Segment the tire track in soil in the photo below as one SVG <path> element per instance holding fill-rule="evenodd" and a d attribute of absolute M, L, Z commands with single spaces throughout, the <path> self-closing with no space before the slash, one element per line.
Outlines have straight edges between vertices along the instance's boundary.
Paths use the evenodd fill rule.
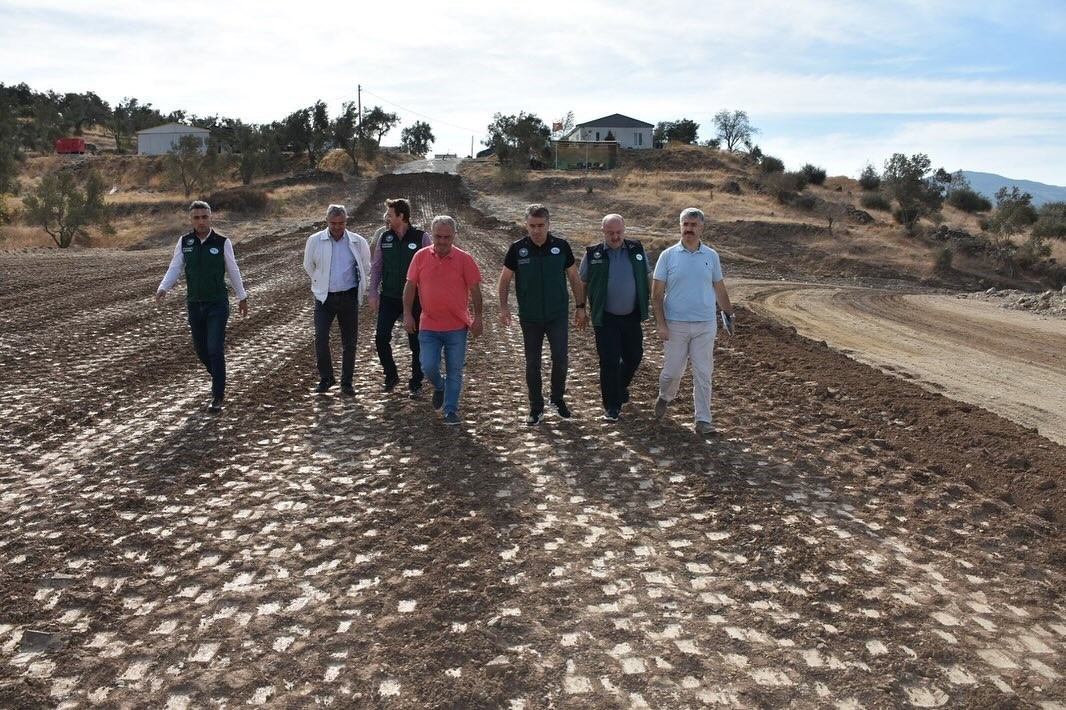
<path fill-rule="evenodd" d="M 220 419 L 199 414 L 175 355 L 188 354 L 187 332 L 176 310 L 155 316 L 172 324 L 131 357 L 152 360 L 113 419 L 26 435 L 19 446 L 0 448 L 3 580 L 0 585 L 0 703 L 74 707 L 91 703 L 191 707 L 214 703 L 396 707 L 762 707 L 786 705 L 853 707 L 1032 705 L 1062 707 L 1066 618 L 1061 601 L 1063 550 L 1060 526 L 1031 514 L 1049 499 L 1002 498 L 1003 461 L 978 452 L 993 440 L 1028 457 L 1030 483 L 1062 470 L 1064 451 L 1014 425 L 889 378 L 747 313 L 736 340 L 720 341 L 715 379 L 718 438 L 705 440 L 690 433 L 690 404 L 681 396 L 663 424 L 650 417 L 661 353 L 650 330 L 633 400 L 616 426 L 598 421 L 596 366 L 591 335 L 572 333 L 570 394 L 577 418 L 527 429 L 519 331 L 496 326 L 494 279 L 511 233 L 476 217 L 454 185 L 420 175 L 382 188 L 463 219 L 457 245 L 474 253 L 485 276 L 487 334 L 471 343 L 460 428 L 444 427 L 425 402 L 379 393 L 371 314 L 361 313 L 356 398 L 314 395 L 310 303 L 298 264 L 305 234 L 245 243 L 263 257 L 251 270 L 259 280 L 250 321 L 230 321 L 231 402 Z M 374 193 L 352 217 L 363 234 L 380 219 L 381 197 Z M 96 390 L 65 391 L 67 412 L 100 408 Z M 58 312 L 40 347 L 66 325 Z M 407 350 L 398 330 L 393 341 L 402 364 Z"/>

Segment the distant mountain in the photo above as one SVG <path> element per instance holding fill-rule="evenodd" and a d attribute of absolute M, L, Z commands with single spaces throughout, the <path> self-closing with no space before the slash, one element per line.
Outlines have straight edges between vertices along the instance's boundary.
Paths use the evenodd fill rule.
<path fill-rule="evenodd" d="M 1066 187 L 1050 185 L 1034 181 L 1010 179 L 996 174 L 970 171 L 961 171 L 974 190 L 994 202 L 996 193 L 1000 188 L 1016 186 L 1022 191 L 1033 195 L 1032 204 L 1037 207 L 1049 202 L 1059 202 L 1066 201 Z"/>

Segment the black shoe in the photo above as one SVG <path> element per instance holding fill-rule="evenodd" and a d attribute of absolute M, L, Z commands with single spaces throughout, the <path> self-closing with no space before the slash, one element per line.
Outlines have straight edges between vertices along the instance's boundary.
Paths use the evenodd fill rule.
<path fill-rule="evenodd" d="M 565 419 L 571 418 L 572 414 L 568 407 L 563 399 L 550 401 L 550 405 L 555 409 L 559 416 Z"/>
<path fill-rule="evenodd" d="M 385 392 L 391 392 L 396 386 L 399 382 L 398 376 L 394 376 L 390 377 L 387 376 L 381 389 Z"/>
<path fill-rule="evenodd" d="M 412 399 L 417 399 L 421 397 L 422 391 L 422 383 L 409 385 L 409 397 Z"/>
<path fill-rule="evenodd" d="M 614 422 L 618 421 L 620 417 L 619 409 L 607 409 L 603 417 L 603 419 L 607 421 Z"/>
<path fill-rule="evenodd" d="M 355 390 L 351 384 L 341 384 L 341 393 L 346 396 L 355 396 Z"/>
<path fill-rule="evenodd" d="M 450 425 L 457 425 L 461 424 L 461 420 L 457 413 L 451 412 L 444 416 L 443 420 L 445 424 Z"/>
<path fill-rule="evenodd" d="M 526 419 L 526 426 L 535 426 L 541 423 L 543 416 L 543 412 L 536 410 L 531 410 L 529 414 Z"/>
<path fill-rule="evenodd" d="M 215 397 L 207 407 L 207 411 L 212 414 L 218 414 L 222 412 L 223 406 L 223 397 Z"/>
<path fill-rule="evenodd" d="M 432 398 L 432 406 L 434 410 L 439 410 L 443 407 L 444 399 L 444 390 L 434 390 Z"/>
<path fill-rule="evenodd" d="M 314 391 L 317 393 L 325 393 L 332 387 L 337 383 L 333 378 L 329 378 L 320 380 Z"/>

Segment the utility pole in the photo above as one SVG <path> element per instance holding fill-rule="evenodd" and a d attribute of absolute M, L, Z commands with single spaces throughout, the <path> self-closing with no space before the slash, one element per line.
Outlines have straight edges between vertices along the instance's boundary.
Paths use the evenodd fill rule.
<path fill-rule="evenodd" d="M 361 84 L 357 84 L 357 102 L 358 120 L 357 125 L 361 128 L 362 115 L 361 106 Z"/>

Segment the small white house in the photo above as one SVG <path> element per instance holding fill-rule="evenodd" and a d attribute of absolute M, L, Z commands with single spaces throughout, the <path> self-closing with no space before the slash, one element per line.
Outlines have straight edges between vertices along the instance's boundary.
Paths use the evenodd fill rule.
<path fill-rule="evenodd" d="M 203 128 L 189 126 L 178 123 L 170 123 L 137 132 L 137 147 L 139 155 L 164 155 L 175 149 L 182 137 L 189 135 L 195 136 L 200 140 L 203 147 L 201 152 L 206 152 L 210 131 Z"/>
<path fill-rule="evenodd" d="M 602 141 L 613 140 L 617 142 L 621 148 L 630 149 L 653 149 L 652 133 L 653 134 L 654 125 L 617 113 L 591 121 L 579 124 L 561 139 L 575 141 Z"/>

